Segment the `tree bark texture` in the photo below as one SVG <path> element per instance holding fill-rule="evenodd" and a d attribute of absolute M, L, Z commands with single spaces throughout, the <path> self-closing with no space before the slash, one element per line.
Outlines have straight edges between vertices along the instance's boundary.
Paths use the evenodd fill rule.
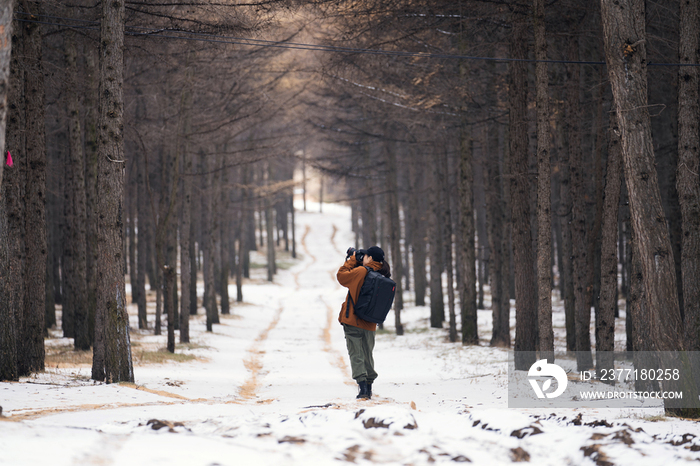
<path fill-rule="evenodd" d="M 441 238 L 442 248 L 441 255 L 444 261 L 443 267 L 446 272 L 447 286 L 448 310 L 448 331 L 449 341 L 453 342 L 457 342 L 457 330 L 455 304 L 454 275 L 455 268 L 452 250 L 453 250 L 453 229 L 450 189 L 448 158 L 446 153 L 443 153 L 437 164 L 437 168 L 439 193 L 440 198 L 438 216 L 441 227 L 442 236 Z"/>
<path fill-rule="evenodd" d="M 552 275 L 551 240 L 552 235 L 551 218 L 551 173 L 550 152 L 549 91 L 547 59 L 547 45 L 545 31 L 545 21 L 544 0 L 533 0 L 535 38 L 536 72 L 537 126 L 537 165 L 538 169 L 537 208 L 538 235 L 537 248 L 537 287 L 538 293 L 537 306 L 539 330 L 539 339 L 540 357 L 554 362 L 554 338 L 552 326 L 552 312 L 551 297 Z"/>
<path fill-rule="evenodd" d="M 586 281 L 590 288 L 590 302 L 595 314 L 596 332 L 598 328 L 600 287 L 601 235 L 603 212 L 604 186 L 603 163 L 603 147 L 605 143 L 604 112 L 604 98 L 607 86 L 603 84 L 606 80 L 605 67 L 599 67 L 599 91 L 596 105 L 596 113 L 592 131 L 595 142 L 594 150 L 595 202 L 595 211 L 593 224 L 588 240 L 588 264 Z M 596 334 L 595 339 L 599 339 Z"/>
<path fill-rule="evenodd" d="M 98 238 L 97 175 L 98 177 L 98 133 L 97 124 L 98 118 L 96 111 L 97 104 L 96 100 L 99 84 L 97 79 L 98 71 L 97 55 L 92 48 L 87 48 L 85 52 L 86 64 L 86 70 L 88 77 L 88 89 L 84 96 L 84 106 L 86 165 L 85 175 L 86 179 L 87 227 L 87 276 L 89 335 L 94 346 L 96 336 L 95 325 L 97 310 L 97 267 L 99 260 L 97 244 Z"/>
<path fill-rule="evenodd" d="M 21 349 L 20 331 L 23 318 L 22 314 L 24 295 L 24 225 L 22 221 L 24 217 L 23 188 L 21 181 L 22 164 L 26 164 L 24 146 L 24 94 L 23 90 L 24 70 L 19 64 L 22 53 L 24 28 L 15 27 L 12 35 L 13 49 L 8 94 L 7 135 L 7 147 L 15 156 L 14 166 L 5 169 L 0 195 L 0 272 L 0 380 L 18 380 L 20 375 L 18 361 L 18 356 Z"/>
<path fill-rule="evenodd" d="M 267 281 L 272 282 L 276 273 L 276 260 L 274 236 L 274 212 L 272 206 L 272 201 L 269 197 L 265 199 L 265 212 L 264 210 L 265 217 L 266 235 L 267 257 Z"/>
<path fill-rule="evenodd" d="M 219 164 L 221 168 L 221 183 L 219 213 L 217 214 L 221 221 L 218 234 L 220 249 L 220 271 L 219 275 L 221 292 L 221 314 L 230 314 L 230 299 L 228 289 L 228 282 L 230 273 L 229 258 L 229 253 L 231 237 L 230 218 L 229 192 L 225 188 L 229 184 L 228 175 L 228 170 L 225 166 L 225 161 L 223 156 L 219 156 Z"/>
<path fill-rule="evenodd" d="M 140 290 L 136 287 L 137 279 L 137 245 L 136 238 L 137 228 L 136 224 L 137 220 L 138 187 L 136 181 L 136 177 L 135 173 L 138 168 L 136 160 L 130 159 L 127 165 L 128 174 L 127 178 L 128 182 L 126 190 L 126 194 L 128 202 L 128 223 L 127 227 L 128 255 L 128 263 L 129 279 L 131 290 L 131 304 L 138 304 L 139 294 Z"/>
<path fill-rule="evenodd" d="M 580 66 L 570 64 L 567 68 L 568 87 L 567 98 L 568 107 L 567 118 L 568 127 L 570 188 L 572 212 L 570 225 L 571 233 L 572 259 L 572 280 L 574 296 L 574 313 L 577 366 L 579 370 L 587 370 L 593 367 L 590 336 L 590 303 L 587 279 L 588 249 L 587 245 L 588 227 L 586 221 L 583 155 L 581 140 L 580 115 Z M 568 55 L 570 60 L 579 60 L 579 48 L 578 37 L 570 37 L 568 45 Z"/>
<path fill-rule="evenodd" d="M 15 281 L 12 277 L 13 272 L 9 246 L 10 234 L 6 212 L 5 195 L 0 200 L 0 381 L 19 380 L 17 361 L 17 340 L 16 327 L 17 317 L 12 307 L 14 301 L 11 294 L 16 293 L 14 289 Z"/>
<path fill-rule="evenodd" d="M 650 326 L 654 351 L 676 351 L 683 350 L 682 325 L 677 293 L 674 257 L 661 201 L 656 170 L 647 102 L 647 78 L 646 53 L 645 9 L 643 0 L 601 0 L 606 61 L 619 125 L 626 183 L 630 202 L 631 218 L 640 259 L 649 320 L 635 323 Z M 664 406 L 669 411 L 689 417 L 700 417 L 700 407 L 669 409 L 668 399 Z M 677 386 L 694 386 L 692 375 L 683 373 Z M 672 383 L 668 383 L 664 388 L 671 389 Z M 697 393 L 691 399 L 697 400 Z"/>
<path fill-rule="evenodd" d="M 149 249 L 147 246 L 149 236 L 148 231 L 150 223 L 149 212 L 148 206 L 150 202 L 146 187 L 146 173 L 145 154 L 141 152 L 134 154 L 134 162 L 137 166 L 136 172 L 137 172 L 136 178 L 138 198 L 137 215 L 138 219 L 137 246 L 137 279 L 134 285 L 138 290 L 138 298 L 137 302 L 138 316 L 138 325 L 139 329 L 148 329 L 147 316 L 147 298 L 145 286 L 146 280 L 146 273 Z"/>
<path fill-rule="evenodd" d="M 459 198 L 459 224 L 457 245 L 461 250 L 461 254 L 458 254 L 458 265 L 461 269 L 460 303 L 461 307 L 462 345 L 478 345 L 479 341 L 477 322 L 475 251 L 474 192 L 473 147 L 473 141 L 465 121 L 463 121 L 461 130 L 458 180 Z"/>
<path fill-rule="evenodd" d="M 71 291 L 70 302 L 72 306 L 74 346 L 76 350 L 86 350 L 90 348 L 92 339 L 89 333 L 87 284 L 87 215 L 84 153 L 82 143 L 82 132 L 79 111 L 75 38 L 75 31 L 67 31 L 65 41 L 65 51 L 68 74 L 68 83 L 66 91 L 69 133 L 69 163 L 67 167 L 66 192 L 70 192 L 69 199 L 72 215 L 66 219 L 68 233 L 64 241 L 70 251 L 72 270 L 64 275 L 64 283 L 66 283 L 66 292 Z"/>
<path fill-rule="evenodd" d="M 425 306 L 425 299 L 428 283 L 426 271 L 426 246 L 428 242 L 426 230 L 426 216 L 428 215 L 424 204 L 424 190 L 425 188 L 424 177 L 419 175 L 417 165 L 418 162 L 414 156 L 409 162 L 408 170 L 411 184 L 414 188 L 408 191 L 408 206 L 407 217 L 410 224 L 407 241 L 410 245 L 412 254 L 413 286 L 416 306 Z"/>
<path fill-rule="evenodd" d="M 183 177 L 181 180 L 182 187 L 180 229 L 180 259 L 181 283 L 180 314 L 180 343 L 189 343 L 189 321 L 191 301 L 191 261 L 192 261 L 190 244 L 195 239 L 191 237 L 192 182 L 190 177 Z M 183 159 L 184 173 L 192 173 L 192 157 L 187 155 L 187 150 Z"/>
<path fill-rule="evenodd" d="M 657 349 L 663 351 L 680 350 L 679 338 L 681 327 L 672 251 L 658 185 L 647 105 L 646 38 L 644 19 L 644 3 L 640 0 L 617 1 L 601 0 L 606 57 L 620 131 L 625 177 L 630 203 L 632 223 L 640 256 L 646 294 L 649 301 L 650 325 Z"/>
<path fill-rule="evenodd" d="M 433 328 L 441 328 L 445 319 L 443 287 L 442 284 L 442 272 L 444 268 L 443 233 L 444 226 L 441 219 L 442 205 L 442 190 L 438 173 L 437 164 L 432 164 L 431 177 L 429 215 L 429 220 L 428 233 L 429 237 L 430 271 L 429 281 L 430 297 L 430 326 Z"/>
<path fill-rule="evenodd" d="M 562 250 L 562 257 L 560 273 L 560 278 L 563 282 L 563 294 L 562 298 L 564 302 L 566 337 L 566 346 L 567 352 L 571 352 L 576 351 L 575 308 L 575 301 L 573 283 L 573 267 L 572 260 L 573 252 L 571 228 L 571 203 L 569 162 L 563 152 L 559 159 L 559 169 L 560 181 L 559 185 L 560 199 L 560 205 L 558 213 L 562 240 L 559 246 Z"/>
<path fill-rule="evenodd" d="M 42 66 L 42 35 L 40 25 L 35 23 L 25 23 L 24 28 L 26 66 L 25 77 L 25 90 L 26 114 L 25 118 L 26 152 L 24 203 L 25 201 L 25 281 L 24 316 L 21 338 L 24 350 L 19 356 L 20 374 L 44 370 L 45 290 L 47 255 L 46 222 L 45 215 L 46 192 L 45 101 L 44 76 Z M 35 14 L 41 10 L 38 2 L 29 2 L 30 7 Z"/>
<path fill-rule="evenodd" d="M 391 251 L 393 279 L 396 283 L 396 288 L 395 299 L 393 305 L 395 317 L 395 326 L 397 335 L 403 335 L 404 331 L 401 319 L 401 312 L 403 308 L 403 289 L 402 282 L 403 268 L 400 239 L 402 237 L 399 211 L 396 154 L 395 149 L 390 144 L 387 148 L 388 165 L 389 169 L 388 177 L 389 201 L 389 239 Z"/>
<path fill-rule="evenodd" d="M 167 328 L 167 351 L 171 353 L 175 353 L 175 324 L 176 320 L 175 315 L 175 306 L 173 289 L 176 282 L 176 268 L 169 265 L 163 267 L 164 281 L 164 308 L 168 319 Z"/>
<path fill-rule="evenodd" d="M 131 304 L 138 304 L 140 290 L 135 286 L 138 279 L 138 259 L 136 259 L 136 253 L 138 246 L 136 240 L 136 232 L 138 228 L 136 224 L 138 216 L 138 189 L 135 172 L 138 168 L 134 160 L 129 160 L 129 172 L 127 192 L 129 219 L 127 230 L 129 262 L 129 285 L 131 285 Z"/>
<path fill-rule="evenodd" d="M 12 47 L 13 16 L 13 12 L 16 0 L 2 2 L 0 6 L 0 186 L 2 186 L 3 173 L 6 162 L 5 138 L 8 107 L 8 97 L 10 82 L 10 67 Z M 0 197 L 3 193 L 0 189 Z"/>
<path fill-rule="evenodd" d="M 680 66 L 678 84 L 678 162 L 676 182 L 682 217 L 682 240 L 681 259 L 683 302 L 683 312 L 685 324 L 685 350 L 690 351 L 700 351 L 700 179 L 698 175 L 700 151 L 699 119 L 698 70 L 697 66 Z M 679 51 L 680 63 L 690 65 L 699 63 L 698 49 L 699 45 L 698 29 L 700 25 L 700 7 L 697 0 L 680 0 L 680 32 Z"/>
<path fill-rule="evenodd" d="M 213 331 L 213 325 L 216 321 L 218 317 L 218 307 L 216 302 L 214 264 L 215 259 L 214 254 L 214 223 L 213 214 L 214 210 L 213 193 L 213 173 L 208 173 L 205 176 L 205 187 L 203 191 L 202 201 L 203 207 L 203 242 L 205 243 L 204 252 L 203 272 L 205 285 L 204 296 L 204 305 L 206 313 L 206 327 L 209 332 Z M 205 160 L 203 164 L 206 172 L 210 172 L 213 167 L 213 163 Z"/>
<path fill-rule="evenodd" d="M 98 134 L 97 223 L 98 227 L 97 248 L 98 253 L 95 334 L 92 374 L 93 379 L 109 382 L 134 381 L 133 366 L 131 354 L 128 315 L 126 309 L 124 255 L 124 189 L 123 90 L 124 2 L 102 2 L 102 17 L 100 35 L 100 77 L 98 111 Z"/>
<path fill-rule="evenodd" d="M 75 335 L 74 309 L 73 300 L 74 294 L 73 287 L 75 278 L 72 242 L 73 237 L 74 199 L 74 175 L 71 170 L 70 135 L 70 116 L 68 116 L 69 124 L 69 149 L 63 153 L 63 171 L 64 178 L 63 201 L 63 219 L 60 223 L 61 228 L 64 239 L 60 246 L 62 255 L 61 258 L 61 269 L 63 276 L 63 288 L 61 320 L 61 326 L 64 338 L 73 338 Z"/>
<path fill-rule="evenodd" d="M 600 374 L 602 370 L 613 370 L 613 364 L 615 313 L 618 290 L 617 232 L 622 170 L 622 158 L 619 131 L 614 116 L 611 116 L 606 180 L 604 196 L 601 247 L 601 280 L 599 304 L 598 311 L 596 315 L 596 369 Z"/>
<path fill-rule="evenodd" d="M 535 270 L 530 220 L 530 185 L 528 177 L 527 93 L 527 65 L 522 62 L 509 62 L 510 84 L 509 88 L 510 184 L 512 219 L 513 258 L 515 269 L 516 326 L 515 345 L 515 370 L 528 370 L 535 361 L 534 354 L 536 350 L 537 330 L 537 304 Z M 516 59 L 527 59 L 527 26 L 523 23 L 516 23 L 511 34 L 510 44 L 511 56 Z"/>
<path fill-rule="evenodd" d="M 504 195 L 502 187 L 502 176 L 499 164 L 498 137 L 496 124 L 490 124 L 488 128 L 488 148 L 484 151 L 486 164 L 484 172 L 486 176 L 484 183 L 485 187 L 487 228 L 489 247 L 491 252 L 489 276 L 492 300 L 493 329 L 490 345 L 508 348 L 510 347 L 510 322 L 509 318 L 510 310 L 508 279 L 509 272 L 508 263 L 508 239 L 504 233 L 505 226 Z"/>

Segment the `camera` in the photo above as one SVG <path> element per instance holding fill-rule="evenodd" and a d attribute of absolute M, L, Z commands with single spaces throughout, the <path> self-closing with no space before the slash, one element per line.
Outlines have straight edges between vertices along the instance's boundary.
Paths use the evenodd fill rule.
<path fill-rule="evenodd" d="M 348 258 L 354 254 L 357 261 L 362 262 L 365 254 L 366 254 L 366 250 L 360 249 L 356 249 L 352 247 L 349 247 L 346 253 Z"/>

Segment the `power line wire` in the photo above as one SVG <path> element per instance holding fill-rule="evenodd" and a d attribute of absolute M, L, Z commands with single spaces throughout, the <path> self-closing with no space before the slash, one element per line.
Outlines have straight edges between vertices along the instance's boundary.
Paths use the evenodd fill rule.
<path fill-rule="evenodd" d="M 351 54 L 380 55 L 413 58 L 440 59 L 459 59 L 477 61 L 508 62 L 543 63 L 553 64 L 606 65 L 604 61 L 541 60 L 533 59 L 517 59 L 505 57 L 488 57 L 451 54 L 398 51 L 345 47 L 303 43 L 246 38 L 242 37 L 220 36 L 190 31 L 175 30 L 167 28 L 155 29 L 137 26 L 125 26 L 125 29 L 140 30 L 145 32 L 125 30 L 125 35 L 137 37 L 160 38 L 172 40 L 180 40 L 255 47 L 266 47 Z M 37 15 L 43 17 L 58 20 L 84 22 L 95 26 L 78 26 L 62 23 L 16 18 L 16 21 L 85 30 L 99 30 L 99 22 L 95 21 L 66 18 L 44 15 Z M 696 67 L 700 64 L 690 63 L 659 63 L 649 62 L 646 66 L 685 66 Z M 180 35 L 163 34 L 162 31 L 169 31 Z M 26 14 L 21 11 L 17 14 Z"/>

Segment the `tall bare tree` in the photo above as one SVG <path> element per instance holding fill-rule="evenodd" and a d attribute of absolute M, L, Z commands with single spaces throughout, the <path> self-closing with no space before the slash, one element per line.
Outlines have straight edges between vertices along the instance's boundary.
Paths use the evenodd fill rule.
<path fill-rule="evenodd" d="M 461 126 L 458 178 L 458 185 L 459 199 L 458 208 L 460 212 L 459 219 L 460 224 L 458 229 L 459 239 L 457 243 L 461 250 L 458 256 L 458 263 L 460 268 L 462 285 L 461 296 L 461 322 L 462 344 L 470 345 L 479 343 L 477 319 L 475 247 L 474 202 L 473 188 L 474 184 L 473 155 L 473 138 L 465 120 Z"/>
<path fill-rule="evenodd" d="M 397 160 L 396 148 L 392 145 L 388 143 L 387 148 L 388 167 L 389 169 L 387 176 L 389 192 L 388 196 L 389 224 L 389 240 L 391 251 L 393 280 L 396 282 L 396 297 L 394 301 L 395 326 L 397 335 L 403 335 L 404 331 L 401 319 L 401 312 L 404 306 L 402 293 L 403 291 L 402 281 L 403 269 L 400 240 L 401 236 L 401 224 L 399 218 L 399 210 L 397 176 Z"/>
<path fill-rule="evenodd" d="M 647 99 L 647 50 L 645 24 L 645 8 L 643 0 L 601 0 L 601 13 L 605 43 L 605 54 L 620 132 L 625 177 L 629 198 L 632 223 L 643 276 L 643 285 L 647 302 L 648 320 L 644 322 L 636 321 L 634 325 L 648 325 L 651 331 L 653 350 L 671 352 L 683 349 L 682 324 L 678 300 L 674 259 L 658 184 Z M 663 386 L 670 390 L 673 386 L 687 388 L 691 400 L 698 400 L 696 387 L 690 371 L 681 371 L 681 378 L 675 385 L 673 380 Z M 681 408 L 666 400 L 665 405 L 667 411 L 688 417 L 700 418 L 700 406 Z M 661 368 L 671 368 L 673 364 L 661 357 Z"/>
<path fill-rule="evenodd" d="M 12 24 L 14 5 L 16 0 L 3 1 L 0 5 L 0 186 L 2 185 L 3 171 L 7 159 L 5 155 L 5 132 L 7 113 L 8 94 L 10 75 L 10 68 L 12 44 Z M 2 195 L 0 189 L 0 197 Z"/>
<path fill-rule="evenodd" d="M 25 103 L 26 107 L 24 132 L 25 136 L 26 160 L 24 167 L 25 237 L 25 270 L 24 305 L 20 339 L 24 349 L 19 355 L 20 374 L 44 370 L 45 292 L 47 253 L 46 222 L 45 212 L 46 190 L 45 89 L 42 62 L 42 35 L 41 26 L 37 23 L 24 23 L 24 30 L 26 68 L 24 84 Z M 26 2 L 32 14 L 40 14 L 41 6 L 40 2 Z"/>
<path fill-rule="evenodd" d="M 515 340 L 515 369 L 526 370 L 535 362 L 535 356 L 537 333 L 537 305 L 535 271 L 530 221 L 530 188 L 528 172 L 527 105 L 527 66 L 522 60 L 509 63 L 510 81 L 509 96 L 510 165 L 509 169 L 512 219 L 513 258 L 515 266 L 516 331 Z M 512 59 L 527 59 L 527 25 L 521 20 L 514 24 L 510 44 Z"/>
<path fill-rule="evenodd" d="M 679 66 L 678 93 L 678 163 L 676 181 L 682 217 L 682 243 L 681 264 L 682 274 L 683 308 L 685 324 L 685 346 L 688 351 L 700 351 L 700 180 L 698 175 L 700 151 L 698 85 L 698 66 L 699 61 L 698 50 L 699 43 L 698 30 L 700 26 L 700 7 L 697 1 L 680 0 L 680 33 L 679 48 L 680 64 L 689 66 Z"/>
<path fill-rule="evenodd" d="M 66 92 L 69 133 L 69 158 L 70 162 L 67 167 L 67 183 L 66 187 L 67 199 L 71 204 L 72 215 L 66 219 L 69 234 L 67 236 L 65 243 L 71 257 L 72 269 L 64 274 L 64 281 L 70 294 L 73 316 L 73 329 L 74 345 L 76 349 L 85 350 L 90 348 L 92 340 L 89 330 L 87 284 L 86 268 L 87 264 L 87 245 L 86 230 L 87 224 L 86 201 L 85 162 L 82 141 L 82 133 L 79 109 L 75 35 L 75 31 L 67 31 L 65 38 L 65 51 L 68 73 Z"/>
<path fill-rule="evenodd" d="M 124 162 L 123 118 L 124 22 L 125 6 L 123 2 L 102 2 L 102 13 L 100 33 L 100 46 L 98 124 L 98 179 L 97 188 L 98 228 L 97 299 L 92 378 L 109 382 L 134 381 L 130 342 L 129 321 L 126 304 L 124 258 Z"/>
<path fill-rule="evenodd" d="M 615 118 L 611 116 L 607 168 L 604 198 L 601 246 L 601 280 L 599 305 L 596 317 L 596 368 L 599 373 L 603 370 L 613 370 L 614 332 L 616 303 L 618 295 L 617 227 L 621 186 L 622 166 L 622 158 L 618 127 Z"/>
<path fill-rule="evenodd" d="M 552 235 L 551 208 L 550 122 L 549 107 L 549 89 L 547 59 L 547 45 L 545 31 L 545 17 L 544 0 L 534 0 L 533 5 L 534 15 L 536 70 L 537 126 L 537 163 L 538 169 L 537 212 L 538 235 L 537 248 L 537 273 L 539 341 L 541 356 L 552 362 L 554 358 L 554 338 L 552 324 L 551 285 L 552 281 L 551 264 L 551 239 Z"/>
<path fill-rule="evenodd" d="M 18 206 L 22 195 L 17 188 L 19 179 L 10 185 L 15 197 L 14 201 L 10 201 L 7 194 L 8 186 L 7 179 L 3 180 L 3 169 L 7 161 L 5 157 L 5 122 L 9 133 L 14 135 L 14 140 L 19 142 L 20 108 L 21 91 L 19 86 L 22 74 L 18 66 L 10 67 L 10 61 L 16 65 L 19 61 L 17 55 L 18 31 L 21 35 L 21 28 L 13 28 L 12 19 L 13 1 L 4 4 L 0 10 L 0 22 L 3 27 L 0 55 L 0 78 L 5 84 L 2 88 L 5 94 L 0 96 L 0 100 L 3 104 L 0 119 L 3 128 L 0 130 L 2 145 L 0 149 L 0 380 L 17 380 L 19 376 L 17 361 L 17 323 L 16 302 L 20 297 L 16 284 L 22 282 L 20 274 L 22 269 L 21 258 L 17 253 L 21 250 L 20 243 L 22 236 L 11 230 L 10 218 L 11 204 Z M 19 168 L 7 168 L 16 172 Z M 8 139 L 8 149 L 11 144 Z M 14 53 L 10 53 L 14 46 Z"/>
<path fill-rule="evenodd" d="M 567 121 L 568 137 L 571 212 L 571 247 L 572 255 L 571 262 L 572 280 L 574 295 L 574 320 L 577 363 L 578 370 L 589 370 L 593 364 L 591 351 L 590 330 L 590 293 L 586 282 L 588 266 L 588 250 L 587 246 L 588 226 L 586 219 L 583 155 L 581 136 L 581 115 L 580 100 L 581 85 L 580 68 L 577 64 L 567 65 Z M 577 61 L 579 57 L 579 36 L 571 36 L 568 40 L 567 52 L 569 60 Z"/>

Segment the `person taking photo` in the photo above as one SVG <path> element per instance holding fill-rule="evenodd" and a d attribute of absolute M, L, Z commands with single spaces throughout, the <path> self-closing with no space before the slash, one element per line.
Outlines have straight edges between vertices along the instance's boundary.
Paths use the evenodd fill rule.
<path fill-rule="evenodd" d="M 369 267 L 388 278 L 390 277 L 390 267 L 385 258 L 384 252 L 379 246 L 373 246 L 365 251 L 350 248 L 345 262 L 337 272 L 337 280 L 344 287 L 348 288 L 348 294 L 342 306 L 338 320 L 343 326 L 352 372 L 352 378 L 358 383 L 359 389 L 356 399 L 370 399 L 372 395 L 372 384 L 378 375 L 374 367 L 373 351 L 375 342 L 376 323 L 366 321 L 355 315 L 354 305 L 357 301 Z"/>

